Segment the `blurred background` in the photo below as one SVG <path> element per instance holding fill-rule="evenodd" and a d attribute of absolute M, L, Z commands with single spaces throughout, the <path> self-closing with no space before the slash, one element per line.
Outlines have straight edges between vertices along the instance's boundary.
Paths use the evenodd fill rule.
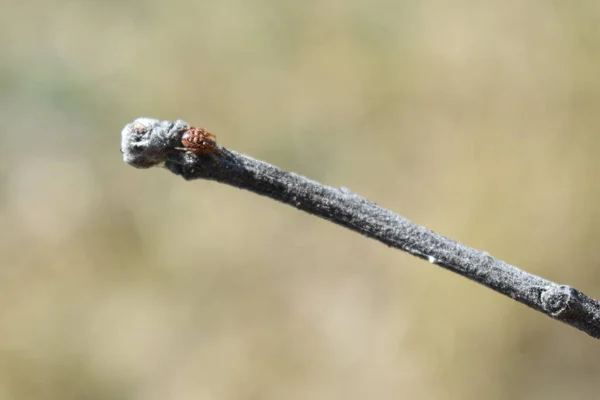
<path fill-rule="evenodd" d="M 344 186 L 422 225 L 548 279 L 575 286 L 590 296 L 600 298 L 600 185 L 600 37 L 600 1 L 458 1 L 312 0 L 297 2 L 271 0 L 171 1 L 2 1 L 0 27 L 0 400 L 25 399 L 460 399 L 539 399 L 594 398 L 600 391 L 600 342 L 463 278 L 334 225 L 260 196 L 208 181 L 186 182 L 162 169 L 138 170 L 123 164 L 119 150 L 121 128 L 138 116 L 184 121 L 216 133 L 220 144 L 333 186 Z"/>

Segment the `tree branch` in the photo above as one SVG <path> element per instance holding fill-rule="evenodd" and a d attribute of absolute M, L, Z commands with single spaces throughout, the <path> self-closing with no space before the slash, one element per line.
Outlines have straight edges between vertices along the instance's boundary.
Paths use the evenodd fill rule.
<path fill-rule="evenodd" d="M 569 286 L 557 284 L 519 269 L 489 255 L 437 234 L 371 202 L 344 188 L 329 187 L 293 173 L 286 172 L 274 166 L 219 146 L 218 155 L 200 155 L 174 149 L 182 146 L 181 137 L 189 125 L 181 120 L 173 122 L 144 118 L 139 118 L 125 127 L 122 132 L 121 150 L 125 162 L 137 168 L 164 167 L 187 180 L 202 179 L 213 180 L 266 196 L 325 219 L 440 266 L 475 281 L 549 316 L 583 331 L 596 338 L 600 338 L 600 303 Z"/>

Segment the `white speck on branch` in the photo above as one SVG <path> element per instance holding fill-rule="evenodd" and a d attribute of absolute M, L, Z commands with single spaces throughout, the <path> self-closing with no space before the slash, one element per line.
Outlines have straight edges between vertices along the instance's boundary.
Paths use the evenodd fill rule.
<path fill-rule="evenodd" d="M 190 125 L 180 120 L 174 122 L 143 118 L 139 118 L 122 129 L 121 151 L 125 162 L 137 168 L 164 167 L 187 180 L 207 179 L 216 181 L 260 194 L 320 217 L 423 259 L 468 278 L 547 315 L 587 333 L 595 338 L 600 338 L 600 302 L 567 285 L 560 285 L 524 271 L 491 256 L 433 232 L 371 202 L 344 188 L 333 188 L 239 153 L 217 146 L 218 155 L 196 154 L 175 149 L 182 146 L 181 137 Z"/>

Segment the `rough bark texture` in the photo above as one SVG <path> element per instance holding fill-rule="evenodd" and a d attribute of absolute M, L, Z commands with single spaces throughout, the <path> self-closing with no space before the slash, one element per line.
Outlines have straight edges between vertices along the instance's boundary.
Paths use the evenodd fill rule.
<path fill-rule="evenodd" d="M 187 180 L 204 179 L 213 180 L 253 192 L 287 204 L 330 221 L 426 260 L 475 281 L 549 316 L 581 330 L 596 338 L 600 338 L 600 303 L 569 286 L 557 284 L 508 264 L 489 255 L 437 234 L 371 202 L 344 188 L 333 188 L 239 153 L 219 147 L 219 155 L 199 155 L 174 149 L 182 146 L 181 137 L 189 125 L 181 120 L 173 122 L 144 118 L 139 118 L 125 127 L 122 132 L 121 150 L 125 162 L 137 168 L 164 167 Z"/>

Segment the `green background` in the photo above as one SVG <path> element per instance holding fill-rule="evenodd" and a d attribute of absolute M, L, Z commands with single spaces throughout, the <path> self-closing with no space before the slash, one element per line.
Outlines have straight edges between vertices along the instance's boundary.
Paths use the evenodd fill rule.
<path fill-rule="evenodd" d="M 594 398 L 600 391 L 600 343 L 594 339 L 468 280 L 334 225 L 252 193 L 205 181 L 186 182 L 162 169 L 138 170 L 123 164 L 119 150 L 121 128 L 136 117 L 182 119 L 215 133 L 220 144 L 333 186 L 343 186 L 433 230 L 554 281 L 575 286 L 590 296 L 600 298 L 600 185 L 600 1 L 459 1 L 313 0 L 298 2 L 270 0 L 180 1 L 1 1 L 0 21 L 0 399 L 404 399 L 541 399 Z"/>

